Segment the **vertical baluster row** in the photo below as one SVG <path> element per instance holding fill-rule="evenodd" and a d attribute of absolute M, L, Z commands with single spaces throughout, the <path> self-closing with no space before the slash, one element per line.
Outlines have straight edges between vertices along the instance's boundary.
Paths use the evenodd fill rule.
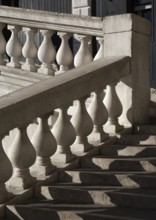
<path fill-rule="evenodd" d="M 34 148 L 27 135 L 27 130 L 26 132 L 27 126 L 20 128 L 17 129 L 17 136 L 16 136 L 12 145 L 11 147 L 10 145 L 10 149 L 8 154 L 12 164 L 13 168 L 13 175 L 7 184 L 11 187 L 22 189 L 22 190 L 27 188 L 32 185 L 35 181 L 35 177 L 34 179 L 30 174 L 30 170 L 29 169 L 33 164 L 34 163 L 36 158 L 36 154 Z"/>
<path fill-rule="evenodd" d="M 56 152 L 52 158 L 55 163 L 67 163 L 75 158 L 75 157 L 72 153 L 70 147 L 73 143 L 75 141 L 75 137 L 76 137 L 75 131 L 70 121 L 70 119 L 68 115 L 67 116 L 67 111 L 69 107 L 68 105 L 64 106 L 59 110 L 59 115 L 57 120 L 52 129 L 52 132 L 57 142 L 57 148 Z"/>
<path fill-rule="evenodd" d="M 42 64 L 40 69 L 38 69 L 38 72 L 43 74 L 54 75 L 54 71 L 52 67 L 52 63 L 55 61 L 56 53 L 54 46 L 52 42 L 51 38 L 54 32 L 50 30 L 40 30 L 43 36 L 43 40 L 39 48 L 38 53 L 38 57 L 40 61 Z"/>
<path fill-rule="evenodd" d="M 87 136 L 91 133 L 93 128 L 93 124 L 91 119 L 86 109 L 85 102 L 88 97 L 87 96 L 80 98 L 78 101 L 77 109 L 76 109 L 75 113 L 72 118 L 71 121 L 76 132 L 76 139 L 74 143 L 71 147 L 72 151 L 76 153 L 84 153 L 90 150 L 92 146 L 88 143 L 88 139 Z"/>
<path fill-rule="evenodd" d="M 105 130 L 109 133 L 116 133 L 120 132 L 123 128 L 124 127 L 120 125 L 118 121 L 119 116 L 122 114 L 122 106 L 116 91 L 116 87 L 117 83 L 113 83 L 109 85 L 107 85 L 106 91 L 106 95 L 104 101 L 104 103 L 107 109 L 108 113 L 108 120 L 104 127 L 105 127 Z"/>
<path fill-rule="evenodd" d="M 49 118 L 51 114 L 47 114 L 39 118 L 38 119 L 39 123 L 35 133 L 32 138 L 31 141 L 36 151 L 36 160 L 34 165 L 32 166 L 31 171 L 35 176 L 44 178 L 52 173 L 52 172 L 55 169 L 51 162 L 51 161 L 50 157 L 54 154 L 57 148 L 57 144 L 55 139 L 52 133 L 48 124 L 48 118 Z"/>
<path fill-rule="evenodd" d="M 74 65 L 75 67 L 79 67 L 86 64 L 91 62 L 93 59 L 93 57 L 91 51 L 89 47 L 89 42 L 91 39 L 92 38 L 88 36 L 78 35 L 77 38 L 78 38 L 80 42 L 80 46 L 78 51 L 74 58 Z"/>
<path fill-rule="evenodd" d="M 57 32 L 58 36 L 60 36 L 61 40 L 61 44 L 56 56 L 57 63 L 60 65 L 60 68 L 58 73 L 62 73 L 68 70 L 69 70 L 70 66 L 71 66 L 73 61 L 73 57 L 69 44 L 69 39 L 71 36 L 70 34 L 63 32 Z"/>
<path fill-rule="evenodd" d="M 21 68 L 21 65 L 19 61 L 20 61 L 20 58 L 22 54 L 22 46 L 20 41 L 18 37 L 18 33 L 21 29 L 21 27 L 14 25 L 8 25 L 8 28 L 11 32 L 11 36 L 9 40 L 6 45 L 6 51 L 7 53 L 10 57 L 10 62 L 6 64 L 8 65 L 6 66 L 17 68 Z"/>
<path fill-rule="evenodd" d="M 37 46 L 36 48 L 34 37 L 35 37 L 36 29 L 32 28 L 27 28 L 25 27 L 22 29 L 26 36 L 26 40 L 24 45 L 22 49 L 22 53 L 24 57 L 26 60 L 24 64 L 22 65 L 22 69 L 25 70 L 32 71 L 30 72 L 35 72 L 37 71 L 37 67 L 34 62 L 34 61 L 37 56 Z"/>

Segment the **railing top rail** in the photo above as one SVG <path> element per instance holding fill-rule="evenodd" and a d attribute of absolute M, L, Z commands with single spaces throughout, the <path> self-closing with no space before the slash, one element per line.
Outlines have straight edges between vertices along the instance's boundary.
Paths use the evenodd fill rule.
<path fill-rule="evenodd" d="M 67 32 L 82 34 L 89 35 L 102 36 L 103 34 L 103 18 L 93 17 L 74 15 L 49 12 L 41 11 L 37 10 L 33 10 L 18 8 L 4 6 L 0 6 L 0 22 L 14 25 L 18 25 L 26 27 L 31 27 L 43 29 L 48 29 L 60 31 Z"/>
<path fill-rule="evenodd" d="M 72 101 L 89 94 L 93 91 L 103 89 L 106 85 L 118 80 L 123 77 L 130 73 L 130 57 L 110 57 L 106 58 L 103 58 L 86 65 L 82 67 L 71 70 L 63 74 L 47 80 L 45 80 L 33 85 L 0 98 L 0 134 L 5 133 L 14 128 L 23 126 L 25 124 L 30 123 L 37 117 L 45 114 L 51 112 L 55 109 L 63 106 L 64 105 L 70 105 Z"/>

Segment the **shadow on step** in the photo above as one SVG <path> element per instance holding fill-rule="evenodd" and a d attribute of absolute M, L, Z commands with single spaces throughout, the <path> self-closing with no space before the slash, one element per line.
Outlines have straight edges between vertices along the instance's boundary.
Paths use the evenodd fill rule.
<path fill-rule="evenodd" d="M 111 156 L 115 157 L 119 156 L 132 157 L 156 157 L 156 146 L 146 145 L 147 146 L 139 145 L 130 146 L 124 145 L 105 145 L 100 147 L 100 154 L 106 157 L 110 157 Z"/>
<path fill-rule="evenodd" d="M 140 144 L 143 145 L 141 144 L 146 145 L 156 145 L 156 135 L 152 135 L 136 134 L 126 134 L 128 135 L 123 135 L 119 136 L 116 140 L 116 144 L 131 145 L 138 145 Z"/>
<path fill-rule="evenodd" d="M 96 157 L 92 158 L 82 158 L 80 162 L 81 162 L 81 167 L 87 169 L 101 170 L 108 171 L 132 171 L 136 172 L 139 171 L 156 172 L 156 158 L 128 158 L 122 157 L 114 158 Z"/>

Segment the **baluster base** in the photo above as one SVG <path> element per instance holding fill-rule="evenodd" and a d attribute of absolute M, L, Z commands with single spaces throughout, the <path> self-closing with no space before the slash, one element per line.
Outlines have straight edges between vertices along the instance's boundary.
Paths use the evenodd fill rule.
<path fill-rule="evenodd" d="M 93 131 L 88 137 L 89 142 L 99 144 L 103 142 L 108 138 L 109 138 L 109 134 L 106 133 L 102 131 L 101 132 L 95 131 L 93 129 Z"/>
<path fill-rule="evenodd" d="M 58 75 L 65 72 L 69 70 L 69 67 L 68 66 L 60 65 L 60 67 L 59 71 L 56 72 L 56 75 Z"/>
<path fill-rule="evenodd" d="M 30 169 L 32 176 L 36 177 L 38 180 L 43 179 L 41 180 L 45 179 L 56 170 L 56 167 L 53 166 L 49 158 L 45 158 L 37 157 L 35 164 L 30 168 Z"/>
<path fill-rule="evenodd" d="M 54 76 L 54 71 L 52 67 L 52 64 L 47 65 L 49 64 L 42 64 L 41 67 L 36 71 L 39 73 L 43 74 L 50 75 Z"/>
<path fill-rule="evenodd" d="M 76 159 L 76 156 L 71 153 L 66 153 L 68 154 L 62 153 L 58 153 L 56 152 L 51 158 L 51 160 L 54 165 L 57 164 L 66 164 L 70 162 L 75 159 Z"/>
<path fill-rule="evenodd" d="M 28 71 L 33 72 L 37 72 L 37 67 L 35 65 L 27 64 L 23 64 L 21 67 L 22 69 Z"/>
<path fill-rule="evenodd" d="M 21 64 L 19 63 L 19 59 L 14 57 L 11 57 L 11 61 L 10 62 L 6 64 L 6 66 L 16 68 L 21 68 Z"/>
<path fill-rule="evenodd" d="M 7 186 L 11 189 L 24 190 L 28 188 L 34 184 L 36 183 L 36 178 L 32 177 L 29 172 L 29 170 L 14 170 L 14 174 L 8 182 L 7 181 Z"/>
<path fill-rule="evenodd" d="M 76 137 L 76 141 L 74 143 L 71 147 L 71 152 L 74 154 L 85 153 L 93 149 L 93 147 L 90 143 L 89 145 L 87 138 Z"/>
<path fill-rule="evenodd" d="M 109 122 L 105 124 L 104 127 L 104 131 L 110 134 L 113 134 L 121 132 L 124 128 L 125 127 L 121 125 L 117 122 L 113 124 L 110 124 Z"/>

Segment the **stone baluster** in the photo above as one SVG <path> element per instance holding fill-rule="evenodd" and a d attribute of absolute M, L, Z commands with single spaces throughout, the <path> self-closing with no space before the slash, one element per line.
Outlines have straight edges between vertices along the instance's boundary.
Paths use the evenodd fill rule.
<path fill-rule="evenodd" d="M 54 75 L 54 71 L 52 67 L 52 64 L 55 60 L 56 56 L 56 52 L 53 44 L 52 41 L 51 36 L 52 38 L 53 31 L 49 30 L 40 30 L 43 36 L 43 40 L 39 48 L 38 53 L 38 57 L 42 64 L 40 68 L 38 70 L 39 74 L 40 73 L 51 75 Z"/>
<path fill-rule="evenodd" d="M 16 68 L 20 68 L 21 66 L 20 62 L 19 61 L 19 60 L 22 55 L 22 46 L 20 41 L 18 37 L 18 33 L 21 29 L 21 27 L 14 25 L 8 25 L 8 28 L 11 32 L 11 36 L 9 40 L 6 45 L 6 50 L 7 54 L 11 57 L 11 59 L 9 63 L 7 63 L 7 67 L 8 66 Z"/>
<path fill-rule="evenodd" d="M 27 70 L 32 72 L 36 72 L 37 70 L 37 68 L 35 64 L 34 65 L 34 60 L 37 56 L 37 47 L 36 47 L 34 38 L 35 36 L 36 30 L 33 28 L 24 27 L 23 30 L 25 33 L 26 37 L 26 41 L 23 47 L 22 51 L 23 55 L 26 59 L 26 63 L 22 65 L 22 69 Z"/>
<path fill-rule="evenodd" d="M 106 95 L 104 99 L 104 103 L 107 109 L 108 113 L 108 120 L 104 127 L 105 131 L 107 131 L 109 133 L 116 133 L 120 132 L 123 128 L 124 127 L 120 125 L 118 121 L 119 116 L 122 114 L 122 106 L 117 94 L 116 91 L 115 86 L 116 88 L 117 83 L 113 83 L 109 85 L 107 85 L 106 90 Z"/>
<path fill-rule="evenodd" d="M 15 188 L 23 190 L 27 188 L 33 184 L 34 182 L 35 184 L 35 178 L 30 175 L 30 173 L 29 169 L 33 164 L 34 163 L 36 158 L 36 154 L 34 148 L 29 139 L 27 135 L 26 129 L 26 125 L 25 127 L 17 129 L 17 134 L 13 143 L 12 144 L 8 153 L 8 155 L 12 163 L 13 167 L 13 175 L 9 181 L 8 180 L 8 184 L 11 188 Z"/>
<path fill-rule="evenodd" d="M 56 140 L 50 130 L 48 123 L 48 118 L 49 118 L 51 114 L 47 114 L 37 119 L 39 123 L 35 133 L 32 138 L 31 141 L 33 145 L 35 148 L 37 157 L 36 160 L 35 164 L 31 167 L 31 173 L 35 176 L 39 178 L 41 177 L 42 179 L 51 174 L 55 169 L 51 162 L 51 161 L 50 157 L 55 153 L 57 146 Z"/>
<path fill-rule="evenodd" d="M 93 59 L 91 51 L 89 47 L 89 42 L 91 39 L 91 37 L 87 36 L 78 35 L 78 39 L 80 40 L 80 47 L 76 55 L 75 54 L 74 62 L 74 66 L 77 67 L 78 67 L 91 62 Z"/>
<path fill-rule="evenodd" d="M 69 68 L 72 64 L 73 60 L 73 56 L 70 48 L 68 40 L 69 40 L 70 36 L 68 33 L 60 32 L 57 34 L 60 36 L 61 40 L 62 40 L 61 45 L 57 53 L 56 58 L 57 62 L 60 66 L 59 72 L 57 73 L 61 73 L 66 71 L 70 69 Z"/>
<path fill-rule="evenodd" d="M 106 108 L 104 104 L 103 103 L 103 98 L 104 94 L 103 90 L 99 91 L 94 92 L 93 96 L 92 101 L 88 109 L 88 111 L 92 119 L 93 123 L 93 129 L 92 133 L 88 137 L 91 142 L 97 142 L 95 143 L 103 142 L 108 136 L 109 135 L 105 133 L 103 129 L 103 125 L 107 122 L 108 118 L 108 113 Z M 103 57 L 104 56 L 103 52 L 104 52 L 103 38 L 99 37 L 97 39 L 100 45 L 100 47 L 95 57 L 94 56 L 94 60 L 97 60 Z"/>
<path fill-rule="evenodd" d="M 87 136 L 92 132 L 93 128 L 93 124 L 91 118 L 88 113 L 86 109 L 85 102 L 87 98 L 87 96 L 83 97 L 78 100 L 78 103 L 76 111 L 71 120 L 71 122 L 73 125 L 75 129 L 76 133 L 76 139 L 74 143 L 71 147 L 72 152 L 76 153 L 84 153 L 90 150 L 92 146 L 88 143 L 88 139 Z"/>
<path fill-rule="evenodd" d="M 93 129 L 92 133 L 88 137 L 91 142 L 99 143 L 103 142 L 107 137 L 108 139 L 108 134 L 105 133 L 103 129 L 103 125 L 107 122 L 108 118 L 108 113 L 106 108 L 103 103 L 103 91 L 97 92 L 98 91 L 94 92 L 94 97 L 93 95 L 92 101 L 88 109 L 88 112 L 93 122 Z"/>
<path fill-rule="evenodd" d="M 6 25 L 1 23 L 0 26 L 0 40 L 1 38 L 0 43 L 0 65 L 5 65 L 5 60 L 4 62 L 3 55 L 5 54 L 6 50 L 6 42 L 4 37 L 2 31 L 5 26 Z"/>
<path fill-rule="evenodd" d="M 97 60 L 103 57 L 104 57 L 104 38 L 100 37 L 98 37 L 96 38 L 99 43 L 100 47 L 95 57 L 94 56 L 94 60 Z"/>
<path fill-rule="evenodd" d="M 12 173 L 12 166 L 10 161 L 5 153 L 3 149 L 2 142 L 3 137 L 4 136 L 0 135 L 0 141 L 1 139 L 0 144 L 0 202 L 1 204 L 8 200 L 9 199 L 11 195 L 7 192 L 5 184 L 9 179 L 11 177 Z"/>
<path fill-rule="evenodd" d="M 67 115 L 68 106 L 63 106 L 59 111 L 59 115 L 57 120 L 54 125 L 52 129 L 52 132 L 57 142 L 57 150 L 53 157 L 52 158 L 52 162 L 57 165 L 60 163 L 65 164 L 74 159 L 75 157 L 71 152 L 70 147 L 73 143 L 75 141 L 75 137 L 76 137 L 75 131 L 70 121 L 69 115 Z"/>

